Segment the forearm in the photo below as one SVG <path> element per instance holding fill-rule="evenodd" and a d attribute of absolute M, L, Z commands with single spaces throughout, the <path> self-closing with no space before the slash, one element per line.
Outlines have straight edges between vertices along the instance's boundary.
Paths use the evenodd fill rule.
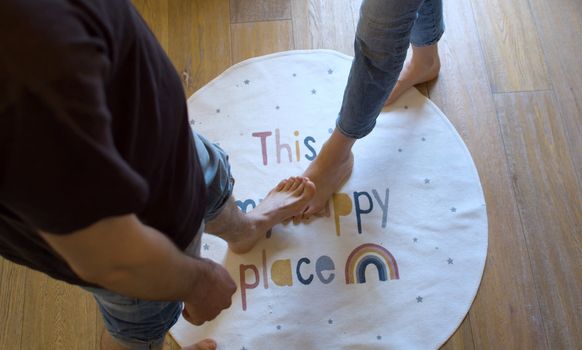
<path fill-rule="evenodd" d="M 201 294 L 205 293 L 206 284 L 202 282 L 210 267 L 210 263 L 204 260 L 192 258 L 179 251 L 169 239 L 155 229 L 142 225 L 139 239 L 134 240 L 127 248 L 124 259 L 117 260 L 118 263 L 107 267 L 102 270 L 85 276 L 89 281 L 100 285 L 109 290 L 125 295 L 148 300 L 183 300 L 197 291 Z"/>
<path fill-rule="evenodd" d="M 42 233 L 42 235 L 53 248 L 62 255 L 72 268 L 81 278 L 123 295 L 152 300 L 183 300 L 189 296 L 205 293 L 209 283 L 202 283 L 212 268 L 212 263 L 203 259 L 194 259 L 179 251 L 167 237 L 158 231 L 141 223 L 133 214 L 128 216 L 106 219 L 77 232 L 65 236 Z"/>

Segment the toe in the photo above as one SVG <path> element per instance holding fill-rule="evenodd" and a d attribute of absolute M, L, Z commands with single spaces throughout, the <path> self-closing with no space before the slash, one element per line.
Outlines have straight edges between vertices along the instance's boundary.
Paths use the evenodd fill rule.
<path fill-rule="evenodd" d="M 287 179 L 283 181 L 285 181 L 285 185 L 284 185 L 282 190 L 281 191 L 285 192 L 289 191 L 291 187 L 292 187 L 295 182 L 295 177 L 290 177 Z"/>
<path fill-rule="evenodd" d="M 294 192 L 300 188 L 304 181 L 300 178 L 299 177 L 295 177 L 293 183 L 289 189 L 290 192 Z"/>
<path fill-rule="evenodd" d="M 199 350 L 216 350 L 217 348 L 217 344 L 214 340 L 210 339 L 206 339 L 197 344 L 199 345 Z"/>
<path fill-rule="evenodd" d="M 286 184 L 287 184 L 288 180 L 286 179 L 284 179 L 279 182 L 275 188 L 276 191 L 282 191 Z"/>
<path fill-rule="evenodd" d="M 300 224 L 302 221 L 302 216 L 300 215 L 296 216 L 294 216 L 293 219 L 293 224 L 296 225 Z"/>
<path fill-rule="evenodd" d="M 296 196 L 302 196 L 306 187 L 307 181 L 308 180 L 302 179 L 293 193 Z"/>

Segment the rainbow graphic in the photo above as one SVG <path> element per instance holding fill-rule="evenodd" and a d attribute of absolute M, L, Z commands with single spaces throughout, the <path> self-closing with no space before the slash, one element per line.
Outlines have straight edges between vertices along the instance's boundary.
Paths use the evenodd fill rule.
<path fill-rule="evenodd" d="M 369 243 L 357 247 L 349 256 L 346 263 L 345 272 L 346 284 L 361 283 L 366 283 L 365 272 L 368 265 L 374 265 L 378 271 L 380 281 L 399 279 L 398 267 L 396 261 L 390 252 L 380 245 Z"/>

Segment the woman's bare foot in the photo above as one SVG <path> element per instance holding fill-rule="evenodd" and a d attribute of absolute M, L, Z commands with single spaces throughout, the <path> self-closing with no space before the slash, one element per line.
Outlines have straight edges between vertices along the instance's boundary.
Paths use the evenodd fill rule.
<path fill-rule="evenodd" d="M 258 206 L 246 215 L 245 221 L 248 223 L 247 230 L 242 231 L 240 235 L 232 236 L 227 240 L 230 248 L 234 253 L 241 254 L 245 253 L 251 250 L 259 239 L 270 229 L 275 225 L 287 219 L 300 214 L 304 211 L 316 192 L 316 186 L 311 180 L 305 177 L 291 177 L 280 182 L 275 188 L 271 190 Z"/>
<path fill-rule="evenodd" d="M 440 70 L 440 60 L 438 54 L 438 44 L 422 47 L 412 46 L 412 55 L 411 59 L 406 61 L 395 86 L 385 104 L 388 105 L 394 102 L 406 91 L 415 85 L 433 80 L 437 77 Z"/>
<path fill-rule="evenodd" d="M 205 339 L 195 344 L 183 348 L 180 350 L 215 350 L 217 349 L 217 345 L 215 341 L 211 339 Z"/>
<path fill-rule="evenodd" d="M 354 160 L 351 150 L 355 140 L 344 135 L 336 129 L 332 134 L 328 141 L 323 145 L 322 149 L 316 158 L 309 166 L 306 170 L 303 175 L 311 179 L 315 184 L 317 188 L 317 192 L 301 217 L 308 218 L 323 211 L 334 192 L 338 190 L 351 174 Z"/>

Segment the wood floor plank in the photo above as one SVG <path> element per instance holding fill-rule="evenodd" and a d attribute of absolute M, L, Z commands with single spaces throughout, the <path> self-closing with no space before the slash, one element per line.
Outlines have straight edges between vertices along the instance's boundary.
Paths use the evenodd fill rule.
<path fill-rule="evenodd" d="M 578 0 L 562 0 L 554 2 L 549 2 L 541 0 L 530 0 L 531 7 L 539 30 L 549 72 L 559 111 L 565 127 L 565 131 L 578 180 L 579 186 L 582 185 L 582 68 L 579 57 L 582 53 L 582 40 L 579 39 L 582 32 L 582 3 Z"/>
<path fill-rule="evenodd" d="M 177 350 L 182 348 L 175 342 L 171 336 L 167 336 L 165 340 L 163 350 Z"/>
<path fill-rule="evenodd" d="M 416 89 L 423 95 L 428 98 L 430 98 L 429 88 L 429 84 L 427 83 L 423 83 L 415 86 Z"/>
<path fill-rule="evenodd" d="M 291 19 L 291 4 L 290 0 L 279 0 L 275 1 L 269 0 L 230 0 L 231 17 L 231 23 L 253 22 L 264 21 L 271 21 Z"/>
<path fill-rule="evenodd" d="M 582 287 L 582 248 L 576 238 L 582 233 L 582 191 L 578 185 L 559 112 L 551 92 L 532 92 L 526 93 L 498 94 L 495 99 L 514 186 L 525 231 L 540 305 L 550 349 L 574 349 L 582 344 L 582 305 L 580 298 Z"/>
<path fill-rule="evenodd" d="M 489 242 L 487 262 L 482 283 L 469 315 L 475 349 L 534 349 L 545 348 L 544 330 L 533 284 L 533 277 L 516 201 L 512 188 L 494 103 L 471 7 L 470 0 L 461 0 L 453 2 L 444 2 L 447 19 L 447 31 L 439 44 L 442 67 L 438 80 L 431 83 L 431 98 L 443 111 L 455 126 L 469 148 L 479 172 L 486 200 L 489 226 Z"/>
<path fill-rule="evenodd" d="M 231 65 L 230 38 L 230 27 L 229 0 L 172 0 L 171 6 L 168 7 L 169 37 L 167 53 L 181 76 L 186 93 L 186 97 L 190 95 L 222 72 Z"/>
<path fill-rule="evenodd" d="M 293 25 L 295 45 L 295 49 L 333 49 L 348 55 L 353 56 L 353 44 L 355 33 L 354 16 L 352 10 L 352 4 L 348 1 L 326 0 L 292 0 Z"/>
<path fill-rule="evenodd" d="M 169 38 L 168 27 L 168 0 L 132 0 L 132 2 L 144 19 L 160 43 L 163 48 L 167 51 Z"/>
<path fill-rule="evenodd" d="M 25 268 L 8 261 L 0 257 L 0 260 L 2 265 L 0 275 L 0 349 L 21 349 L 23 320 L 24 311 L 25 295 L 24 291 L 26 278 Z"/>
<path fill-rule="evenodd" d="M 357 28 L 357 24 L 359 20 L 360 14 L 360 10 L 363 0 L 351 0 L 349 4 L 351 9 L 354 26 L 354 28 Z"/>
<path fill-rule="evenodd" d="M 95 315 L 95 317 L 94 321 L 96 326 L 95 339 L 94 343 L 95 345 L 95 350 L 101 350 L 100 343 L 101 345 L 101 338 L 105 329 L 103 319 L 101 314 L 98 310 Z"/>
<path fill-rule="evenodd" d="M 470 149 L 480 174 L 488 206 L 489 224 L 489 253 L 484 279 L 469 316 L 442 349 L 577 349 L 581 343 L 580 303 L 576 298 L 581 288 L 582 224 L 576 194 L 582 180 L 582 85 L 582 66 L 579 62 L 582 44 L 575 36 L 582 31 L 582 3 L 578 0 L 529 0 L 501 1 L 458 0 L 444 2 L 447 31 L 441 43 L 443 69 L 439 79 L 426 85 L 431 97 L 455 125 Z M 268 37 L 269 26 L 257 26 L 235 44 L 242 32 L 235 24 L 232 36 L 230 21 L 249 21 L 254 16 L 276 16 L 274 11 L 260 6 L 281 6 L 285 18 L 289 0 L 276 1 L 238 0 L 236 11 L 231 11 L 231 0 L 133 0 L 181 74 L 188 96 L 240 59 L 291 48 L 329 48 L 353 55 L 353 41 L 361 0 L 291 0 L 292 27 L 286 24 L 276 33 L 285 39 Z M 70 348 L 97 349 L 103 324 L 91 298 L 79 296 L 65 284 L 52 285 L 37 276 L 29 282 L 25 268 L 0 260 L 0 349 Z M 492 96 L 490 87 L 498 92 L 554 89 L 545 93 Z M 69 313 L 86 313 L 86 319 L 73 318 L 74 325 L 63 318 Z M 263 33 L 248 48 L 241 45 L 253 33 Z M 164 349 L 179 349 L 169 336 Z"/>
<path fill-rule="evenodd" d="M 441 350 L 466 350 L 475 349 L 474 344 L 470 321 L 468 316 L 466 317 L 458 329 L 455 333 L 441 348 Z"/>
<path fill-rule="evenodd" d="M 246 59 L 275 52 L 289 50 L 293 49 L 293 33 L 291 20 L 283 20 L 283 21 L 240 23 L 231 25 L 232 37 L 232 48 L 233 64 Z"/>
<path fill-rule="evenodd" d="M 550 85 L 542 50 L 533 17 L 529 7 L 528 0 L 515 0 L 511 1 L 499 0 L 484 1 L 478 0 L 472 0 L 473 7 L 475 12 L 475 18 L 488 69 L 490 81 L 494 92 L 528 91 L 549 89 Z"/>
<path fill-rule="evenodd" d="M 23 326 L 22 349 L 90 349 L 95 347 L 96 332 L 95 315 L 97 311 L 96 304 L 90 294 L 79 288 L 52 279 L 41 273 L 31 270 L 26 270 L 26 283 L 24 288 L 25 298 Z"/>
<path fill-rule="evenodd" d="M 177 350 L 181 349 L 181 348 L 173 338 L 168 334 L 165 339 L 164 341 L 163 350 Z"/>

